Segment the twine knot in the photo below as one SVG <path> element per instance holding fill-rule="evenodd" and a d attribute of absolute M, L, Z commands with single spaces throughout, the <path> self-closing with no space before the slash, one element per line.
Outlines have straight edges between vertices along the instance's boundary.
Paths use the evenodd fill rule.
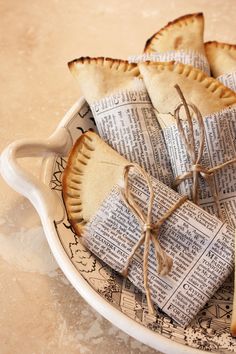
<path fill-rule="evenodd" d="M 143 226 L 143 232 L 146 232 L 147 230 L 151 231 L 152 229 L 152 225 L 151 224 L 145 223 Z"/>
<path fill-rule="evenodd" d="M 200 164 L 193 164 L 191 168 L 191 169 L 192 172 L 196 172 L 200 174 L 203 178 L 207 179 L 207 178 L 212 176 L 213 174 L 213 172 L 209 169 L 206 168 Z"/>
<path fill-rule="evenodd" d="M 130 255 L 128 257 L 122 272 L 122 276 L 127 276 L 130 263 L 135 253 L 140 246 L 144 244 L 143 263 L 143 271 L 144 287 L 146 294 L 148 309 L 149 313 L 154 314 L 154 310 L 151 298 L 150 288 L 148 282 L 148 260 L 150 245 L 150 240 L 153 243 L 155 255 L 157 263 L 157 273 L 163 276 L 168 274 L 171 270 L 173 263 L 172 259 L 164 250 L 161 246 L 158 239 L 160 227 L 172 213 L 186 201 L 187 197 L 183 196 L 172 206 L 164 214 L 155 224 L 152 224 L 152 211 L 154 199 L 154 193 L 150 176 L 138 165 L 134 163 L 124 166 L 124 188 L 122 192 L 124 201 L 129 209 L 133 212 L 140 224 L 142 231 L 141 236 L 131 251 Z M 149 192 L 149 196 L 147 216 L 136 203 L 130 191 L 128 181 L 129 173 L 132 168 L 136 169 L 144 178 L 148 186 Z"/>

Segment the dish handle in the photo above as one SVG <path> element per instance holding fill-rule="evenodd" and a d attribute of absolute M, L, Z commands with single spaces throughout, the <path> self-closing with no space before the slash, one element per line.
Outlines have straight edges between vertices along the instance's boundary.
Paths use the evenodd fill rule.
<path fill-rule="evenodd" d="M 59 127 L 50 137 L 44 140 L 28 139 L 23 139 L 12 143 L 5 148 L 1 155 L 1 163 L 0 168 L 1 174 L 7 183 L 15 190 L 29 199 L 39 214 L 41 218 L 45 217 L 53 218 L 53 220 L 58 220 L 60 214 L 62 216 L 62 204 L 57 202 L 59 198 L 56 192 L 50 189 L 51 188 L 35 177 L 29 172 L 24 169 L 18 162 L 19 158 L 28 157 L 41 157 L 58 154 L 59 155 L 66 156 L 72 145 L 72 139 L 68 130 L 64 127 Z"/>

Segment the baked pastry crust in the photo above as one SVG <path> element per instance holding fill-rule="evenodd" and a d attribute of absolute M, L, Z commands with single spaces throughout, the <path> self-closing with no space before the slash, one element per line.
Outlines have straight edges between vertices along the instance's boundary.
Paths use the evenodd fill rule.
<path fill-rule="evenodd" d="M 192 50 L 205 55 L 203 36 L 204 30 L 204 18 L 203 13 L 195 13 L 182 16 L 169 23 L 164 27 L 147 40 L 144 50 L 145 53 L 149 53 L 156 52 L 160 53 L 172 50 Z"/>
<path fill-rule="evenodd" d="M 69 156 L 68 162 L 62 178 L 63 193 L 63 197 L 69 220 L 75 232 L 79 235 L 83 235 L 83 229 L 86 224 L 96 212 L 103 200 L 115 184 L 122 184 L 123 168 L 129 162 L 110 147 L 94 132 L 88 131 L 81 136 L 75 143 Z"/>
<path fill-rule="evenodd" d="M 78 80 L 82 93 L 85 97 L 88 103 L 91 104 L 104 97 L 112 94 L 118 91 L 132 89 L 134 84 L 134 79 L 140 75 L 139 70 L 136 64 L 131 64 L 127 61 L 123 60 L 100 57 L 96 58 L 82 57 L 68 63 L 69 68 L 74 77 Z"/>
<path fill-rule="evenodd" d="M 205 49 L 206 53 L 210 66 L 212 74 L 214 77 L 218 77 L 227 73 L 234 72 L 236 71 L 236 45 L 232 44 L 229 44 L 215 41 L 205 42 Z"/>
<path fill-rule="evenodd" d="M 219 111 L 229 106 L 236 104 L 236 93 L 226 87 L 217 80 L 206 75 L 204 72 L 189 65 L 185 65 L 181 63 L 171 62 L 146 62 L 139 64 L 139 68 L 144 80 L 158 118 L 162 127 L 166 127 L 175 123 L 173 115 L 175 109 L 179 103 L 179 97 L 176 92 L 174 85 L 178 84 L 180 87 L 187 101 L 196 105 L 199 109 L 203 116 Z"/>

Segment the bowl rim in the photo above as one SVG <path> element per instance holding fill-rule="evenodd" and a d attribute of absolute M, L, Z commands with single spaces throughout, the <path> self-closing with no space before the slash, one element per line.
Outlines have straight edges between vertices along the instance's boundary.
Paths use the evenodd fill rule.
<path fill-rule="evenodd" d="M 95 290 L 91 286 L 75 267 L 68 255 L 57 233 L 56 226 L 58 222 L 56 218 L 58 214 L 49 212 L 53 209 L 58 209 L 61 218 L 66 216 L 65 208 L 60 196 L 56 192 L 51 190 L 49 186 L 55 161 L 61 155 L 58 151 L 67 153 L 72 146 L 72 135 L 69 129 L 69 124 L 74 118 L 86 103 L 85 97 L 82 97 L 74 103 L 57 125 L 53 134 L 47 139 L 43 141 L 38 139 L 26 139 L 14 142 L 7 147 L 3 152 L 1 156 L 1 171 L 2 175 L 8 184 L 14 189 L 25 196 L 32 202 L 38 213 L 50 248 L 59 266 L 69 281 L 82 297 L 100 314 L 114 325 L 132 337 L 154 349 L 159 350 L 165 353 L 188 354 L 194 354 L 207 353 L 205 351 L 177 342 L 158 333 L 148 328 L 132 319 L 108 302 Z M 43 157 L 43 161 L 41 175 L 42 182 L 35 181 L 30 174 L 25 173 L 17 163 L 18 153 L 23 149 L 26 153 L 31 155 L 22 155 L 19 157 L 30 156 L 38 156 Z M 48 156 L 49 151 L 55 154 Z M 32 155 L 32 148 L 34 148 L 34 152 Z M 49 199 L 47 194 L 51 194 Z M 51 206 L 51 202 L 56 203 Z M 29 191 L 25 190 L 29 187 Z"/>

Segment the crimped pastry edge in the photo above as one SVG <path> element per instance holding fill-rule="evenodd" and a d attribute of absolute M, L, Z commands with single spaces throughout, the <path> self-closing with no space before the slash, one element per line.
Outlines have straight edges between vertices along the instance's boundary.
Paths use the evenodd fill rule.
<path fill-rule="evenodd" d="M 68 66 L 73 75 L 77 72 L 77 65 L 82 64 L 87 64 L 99 66 L 108 68 L 108 69 L 116 71 L 128 72 L 129 73 L 134 72 L 134 76 L 138 76 L 139 75 L 139 71 L 136 64 L 132 63 L 130 63 L 126 60 L 120 59 L 115 59 L 108 57 L 90 57 L 86 56 L 88 57 L 81 57 L 68 62 Z"/>
<path fill-rule="evenodd" d="M 71 180 L 80 176 L 80 172 L 83 176 L 83 169 L 79 171 L 82 165 L 86 165 L 86 160 L 90 159 L 90 154 L 94 149 L 92 145 L 88 145 L 94 142 L 92 137 L 95 133 L 88 131 L 79 137 L 73 146 L 69 156 L 67 164 L 62 177 L 62 192 L 63 198 L 67 213 L 68 219 L 73 229 L 77 235 L 81 236 L 83 228 L 87 222 L 83 216 L 83 207 L 81 198 L 80 191 L 81 177 L 76 182 Z M 71 191 L 75 188 L 75 184 L 77 194 L 73 196 L 73 191 Z M 87 154 L 81 152 L 83 147 L 87 153 Z M 76 158 L 78 161 L 76 167 L 74 162 Z M 80 161 L 78 158 L 78 154 L 82 155 Z M 78 209 L 74 208 L 73 210 L 73 206 L 78 206 Z M 71 209 L 67 207 L 71 205 Z"/>
<path fill-rule="evenodd" d="M 209 42 L 205 42 L 204 44 L 206 52 L 207 54 L 207 51 L 213 49 L 211 48 L 216 48 L 228 51 L 229 50 L 235 50 L 236 52 L 236 44 L 232 44 L 223 42 L 213 41 L 207 41 Z"/>
<path fill-rule="evenodd" d="M 173 61 L 169 62 L 154 62 L 148 61 L 140 65 L 156 67 L 157 71 L 162 72 L 160 71 L 166 70 L 175 72 L 188 78 L 191 74 L 191 79 L 200 83 L 203 84 L 206 89 L 210 92 L 214 93 L 218 89 L 222 89 L 219 92 L 219 98 L 223 99 L 224 98 L 228 98 L 230 97 L 235 98 L 235 104 L 236 102 L 236 93 L 224 85 L 214 78 L 209 76 L 202 71 L 189 65 Z"/>
<path fill-rule="evenodd" d="M 197 19 L 198 20 L 199 19 L 203 20 L 204 18 L 204 16 L 202 12 L 197 12 L 199 13 L 187 14 L 177 18 L 174 20 L 169 22 L 163 27 L 158 31 L 155 33 L 146 41 L 144 49 L 144 53 L 148 52 L 149 48 L 150 48 L 157 38 L 158 36 L 162 36 L 164 32 L 169 30 L 169 28 L 171 28 L 177 25 L 179 26 L 186 25 L 193 22 Z"/>

